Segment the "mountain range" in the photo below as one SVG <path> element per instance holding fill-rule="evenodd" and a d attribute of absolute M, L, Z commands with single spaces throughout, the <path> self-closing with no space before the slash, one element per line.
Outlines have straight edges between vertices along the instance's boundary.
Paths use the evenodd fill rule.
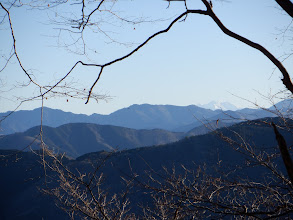
<path fill-rule="evenodd" d="M 68 112 L 64 112 L 60 110 L 51 109 L 45 107 L 43 113 L 43 125 L 54 127 L 57 127 L 64 124 L 80 122 L 87 123 L 93 123 L 103 125 L 112 125 L 136 129 L 163 129 L 173 131 L 180 131 L 180 127 L 190 124 L 196 121 L 195 117 L 201 119 L 205 117 L 209 118 L 220 113 L 220 112 L 204 109 L 193 105 L 184 107 L 167 105 L 154 105 L 145 104 L 141 105 L 133 105 L 114 112 L 108 115 L 94 114 L 90 115 L 90 116 L 82 114 L 75 114 Z M 11 133 L 24 131 L 32 127 L 40 125 L 41 108 L 38 108 L 33 110 L 29 110 L 17 111 L 12 114 L 1 123 L 2 134 L 11 134 Z M 0 118 L 8 114 L 9 112 L 5 113 L 1 113 Z"/>
<path fill-rule="evenodd" d="M 238 123 L 245 119 L 251 120 L 266 117 L 272 117 L 275 115 L 268 111 L 260 109 L 243 109 L 234 111 L 230 110 L 226 111 L 218 109 L 212 110 L 199 107 L 194 105 L 187 106 L 157 105 L 144 104 L 140 105 L 132 105 L 127 108 L 120 109 L 108 115 L 94 114 L 89 116 L 84 114 L 76 114 L 55 109 L 44 107 L 43 116 L 43 125 L 55 127 L 70 123 L 91 123 L 103 125 L 112 125 L 136 129 L 161 129 L 179 132 L 187 132 L 194 128 L 202 125 L 202 124 L 214 122 L 220 120 L 225 123 Z M 4 135 L 19 132 L 23 132 L 30 128 L 40 125 L 41 109 L 39 108 L 32 110 L 23 110 L 12 113 L 9 117 L 5 118 L 10 112 L 0 113 L 0 134 Z M 290 106 L 291 101 L 284 101 L 277 104 L 281 108 Z M 274 111 L 274 109 L 269 109 L 270 111 Z"/>
<path fill-rule="evenodd" d="M 43 142 L 57 153 L 64 153 L 68 156 L 75 158 L 87 153 L 105 150 L 106 151 L 110 151 L 130 149 L 145 146 L 159 145 L 177 141 L 183 137 L 185 133 L 174 132 L 158 129 L 147 130 L 145 129 L 138 130 L 110 125 L 101 125 L 86 123 L 70 123 L 54 128 L 47 126 L 42 126 L 43 136 Z M 40 132 L 40 126 L 36 126 L 24 132 L 20 132 L 13 134 L 3 136 L 0 140 L 0 149 L 36 150 L 40 148 L 40 137 L 38 136 Z"/>
<path fill-rule="evenodd" d="M 164 169 L 171 170 L 176 167 L 176 175 L 184 174 L 186 171 L 183 167 L 189 170 L 196 170 L 198 166 L 207 166 L 206 172 L 216 172 L 214 168 L 221 160 L 220 173 L 227 173 L 230 169 L 234 170 L 235 166 L 241 166 L 247 162 L 245 154 L 239 152 L 214 133 L 189 137 L 167 145 L 144 147 L 115 152 L 105 163 L 98 172 L 103 173 L 104 179 L 102 187 L 106 187 L 109 196 L 114 193 L 123 191 L 124 187 L 121 178 L 128 178 L 131 173 L 137 174 L 137 182 L 148 182 L 148 173 L 152 173 L 155 176 L 159 176 L 164 173 Z M 47 175 L 51 177 L 49 183 L 45 183 L 44 171 L 39 161 L 40 159 L 39 152 L 22 152 L 10 150 L 0 150 L 0 174 L 1 178 L 0 185 L 0 218 L 3 219 L 70 219 L 65 212 L 62 212 L 54 203 L 60 204 L 49 197 L 44 195 L 39 189 L 50 187 L 54 187 L 55 181 L 49 170 L 47 170 Z M 277 144 L 273 129 L 269 124 L 272 120 L 276 125 L 283 122 L 278 118 L 266 118 L 267 123 L 262 123 L 263 120 L 239 123 L 228 128 L 222 128 L 221 132 L 226 135 L 237 140 L 237 137 L 241 136 L 258 151 L 265 148 L 266 152 L 276 152 L 277 148 Z M 109 153 L 101 151 L 85 154 L 73 160 L 64 159 L 64 163 L 70 170 L 77 170 L 81 173 L 93 173 L 96 164 L 100 164 Z M 129 197 L 132 211 L 139 214 L 139 207 L 146 204 L 151 205 L 150 201 L 145 192 L 139 185 L 135 185 L 129 193 Z M 258 179 L 267 178 L 270 174 L 270 170 L 253 165 L 239 171 L 237 175 L 241 175 L 247 178 Z M 290 147 L 293 143 L 293 135 L 290 131 L 284 130 L 280 130 Z M 277 169 L 285 173 L 283 164 L 279 160 L 273 159 Z M 244 139 L 238 139 L 241 143 Z"/>
<path fill-rule="evenodd" d="M 240 109 L 238 108 L 234 105 L 228 102 L 220 102 L 212 101 L 210 102 L 202 105 L 200 104 L 196 105 L 202 108 L 204 108 L 212 110 L 217 110 L 220 109 L 218 110 L 229 111 L 227 110 L 235 111 Z"/>
<path fill-rule="evenodd" d="M 81 114 L 76 114 L 48 108 L 44 108 L 43 119 L 43 141 L 52 149 L 57 153 L 64 153 L 68 156 L 75 158 L 87 153 L 99 151 L 103 150 L 107 151 L 131 149 L 145 146 L 160 145 L 174 142 L 186 137 L 205 134 L 222 127 L 227 127 L 242 121 L 274 116 L 272 112 L 276 109 L 280 109 L 285 113 L 291 106 L 292 100 L 286 100 L 273 106 L 269 110 L 249 109 L 243 109 L 235 111 L 210 110 L 191 105 L 187 107 L 166 105 L 133 105 L 127 108 L 121 109 L 109 115 L 102 115 L 94 114 L 89 116 Z M 39 149 L 40 145 L 40 126 L 39 128 L 41 108 L 29 111 L 17 111 L 1 122 L 2 136 L 0 139 L 0 149 L 13 149 L 22 150 Z M 3 117 L 9 113 L 1 113 Z"/>

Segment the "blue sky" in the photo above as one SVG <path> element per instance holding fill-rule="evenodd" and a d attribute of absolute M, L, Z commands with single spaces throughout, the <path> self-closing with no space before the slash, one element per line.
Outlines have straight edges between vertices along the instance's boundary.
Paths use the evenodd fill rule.
<path fill-rule="evenodd" d="M 252 106 L 239 97 L 265 105 L 270 105 L 261 95 L 267 96 L 272 95 L 284 89 L 280 81 L 281 75 L 279 71 L 275 71 L 272 63 L 259 52 L 223 34 L 209 17 L 201 15 L 189 15 L 185 22 L 179 22 L 167 33 L 159 36 L 151 41 L 139 51 L 129 58 L 104 69 L 103 75 L 95 88 L 95 92 L 108 95 L 112 97 L 108 102 L 102 100 L 97 104 L 93 99 L 86 106 L 83 100 L 78 100 L 62 97 L 50 98 L 44 102 L 46 106 L 84 114 L 98 113 L 107 114 L 116 110 L 130 105 L 143 103 L 158 104 L 187 105 L 200 103 L 204 104 L 213 100 L 220 101 L 228 101 L 240 107 Z M 114 20 L 109 17 L 94 17 L 101 22 L 99 27 L 114 39 L 125 44 L 110 43 L 108 38 L 103 33 L 92 33 L 86 29 L 85 36 L 87 47 L 87 56 L 83 56 L 67 51 L 74 47 L 66 48 L 62 47 L 57 43 L 70 43 L 69 35 L 63 34 L 57 39 L 58 26 L 49 22 L 50 18 L 61 18 L 74 10 L 68 7 L 52 8 L 48 10 L 30 10 L 26 7 L 11 9 L 11 16 L 14 27 L 17 49 L 24 66 L 32 72 L 36 80 L 41 84 L 53 83 L 64 75 L 77 60 L 102 64 L 125 54 L 131 50 L 151 34 L 166 27 L 174 17 L 185 10 L 181 2 L 173 2 L 167 10 L 168 2 L 158 0 L 140 1 L 121 0 L 112 8 L 114 12 L 128 19 L 138 19 L 142 17 L 144 21 L 153 21 L 133 25 Z M 264 46 L 277 57 L 281 59 L 283 55 L 292 52 L 292 33 L 280 34 L 293 21 L 281 11 L 273 0 L 234 0 L 229 3 L 218 1 L 214 2 L 214 11 L 226 26 L 233 31 Z M 1 112 L 12 110 L 17 104 L 17 97 L 28 97 L 39 92 L 35 86 L 15 88 L 16 83 L 28 82 L 14 58 L 0 75 L 3 84 L 0 99 Z M 98 74 L 99 69 L 88 67 L 78 67 L 68 79 L 67 83 L 74 82 L 74 87 L 89 89 Z M 2 55 L 0 62 L 0 70 L 4 62 L 3 55 L 9 53 L 11 46 L 11 38 L 7 23 L 0 28 L 1 34 L 0 51 Z M 205 9 L 199 0 L 187 0 L 190 9 Z M 32 109 L 40 106 L 40 101 L 24 103 L 21 109 Z M 290 58 L 283 62 L 289 73 L 293 73 L 293 62 Z M 76 16 L 81 11 L 77 7 Z M 133 43 L 132 46 L 125 43 Z"/>

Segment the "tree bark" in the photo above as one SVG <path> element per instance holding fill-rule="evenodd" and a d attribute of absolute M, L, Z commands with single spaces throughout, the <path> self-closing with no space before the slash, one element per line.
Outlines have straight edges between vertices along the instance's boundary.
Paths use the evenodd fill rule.
<path fill-rule="evenodd" d="M 283 10 L 287 12 L 287 14 L 291 16 L 293 19 L 293 3 L 289 0 L 276 0 L 276 1 Z"/>
<path fill-rule="evenodd" d="M 276 125 L 273 122 L 271 123 L 274 129 L 274 132 L 276 136 L 276 139 L 278 143 L 282 158 L 287 171 L 289 177 L 291 181 L 291 184 L 293 184 L 293 163 L 289 152 L 288 149 L 286 142 L 284 138 L 279 132 L 277 129 Z"/>

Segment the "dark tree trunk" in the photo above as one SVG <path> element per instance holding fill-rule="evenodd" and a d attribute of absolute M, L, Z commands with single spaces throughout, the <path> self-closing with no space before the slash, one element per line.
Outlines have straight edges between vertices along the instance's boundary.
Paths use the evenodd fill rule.
<path fill-rule="evenodd" d="M 291 16 L 293 19 L 293 3 L 289 0 L 276 0 L 276 1 L 283 10 L 287 12 L 287 14 Z"/>
<path fill-rule="evenodd" d="M 293 163 L 289 152 L 288 149 L 286 142 L 284 138 L 279 132 L 277 129 L 276 125 L 272 122 L 272 127 L 273 125 L 275 136 L 276 134 L 276 139 L 278 143 L 282 158 L 287 171 L 289 177 L 291 181 L 291 184 L 293 184 Z"/>

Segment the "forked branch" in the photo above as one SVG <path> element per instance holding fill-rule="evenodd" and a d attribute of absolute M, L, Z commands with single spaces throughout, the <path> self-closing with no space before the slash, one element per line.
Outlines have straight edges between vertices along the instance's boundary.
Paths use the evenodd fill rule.
<path fill-rule="evenodd" d="M 53 86 L 47 91 L 43 92 L 45 94 L 51 91 L 59 85 L 64 79 L 68 77 L 75 67 L 79 64 L 86 66 L 93 66 L 101 68 L 96 80 L 92 85 L 90 89 L 87 97 L 86 104 L 88 103 L 91 96 L 93 90 L 100 78 L 104 68 L 122 60 L 126 59 L 131 56 L 139 50 L 149 42 L 149 41 L 158 36 L 169 31 L 173 26 L 176 23 L 189 14 L 199 14 L 206 15 L 210 16 L 222 31 L 227 35 L 237 40 L 242 42 L 251 47 L 256 49 L 264 54 L 281 72 L 283 77 L 282 81 L 286 88 L 293 94 L 293 85 L 289 74 L 286 69 L 279 60 L 266 49 L 258 43 L 253 42 L 248 39 L 233 32 L 226 27 L 215 14 L 212 9 L 212 4 L 206 0 L 202 0 L 203 4 L 206 6 L 206 10 L 192 10 L 188 9 L 177 17 L 170 23 L 166 29 L 159 31 L 154 34 L 150 36 L 142 43 L 126 55 L 103 64 L 85 63 L 81 61 L 77 61 L 70 71 L 66 73 L 62 79 L 61 79 Z M 21 68 L 29 78 L 31 82 L 40 87 L 42 87 L 34 82 L 30 76 L 24 68 L 20 60 L 16 51 L 15 38 L 13 32 L 12 24 L 10 18 L 9 12 L 0 2 L 0 6 L 5 10 L 8 15 L 10 27 L 12 33 L 14 52 Z M 101 1 L 96 10 L 99 10 L 99 8 L 104 1 Z M 96 12 L 94 10 L 92 13 Z M 89 18 L 91 14 L 87 17 Z M 85 24 L 89 21 L 87 20 Z"/>
<path fill-rule="evenodd" d="M 172 27 L 175 23 L 185 16 L 189 14 L 199 14 L 206 15 L 210 16 L 222 31 L 227 35 L 237 40 L 242 42 L 251 47 L 261 52 L 279 69 L 283 76 L 282 82 L 289 91 L 293 94 L 293 85 L 289 74 L 286 69 L 280 61 L 265 48 L 263 46 L 233 32 L 223 25 L 223 24 L 220 20 L 215 14 L 212 9 L 212 4 L 206 0 L 202 0 L 202 1 L 208 10 L 191 10 L 187 9 L 187 10 L 172 21 L 167 28 L 156 33 L 149 37 L 141 44 L 132 51 L 126 55 L 122 57 L 116 59 L 105 64 L 100 66 L 104 67 L 109 66 L 115 63 L 123 60 L 127 58 L 132 55 L 145 45 L 152 39 L 161 34 L 168 32 Z M 98 81 L 100 77 L 102 70 L 102 68 L 97 79 L 92 86 L 89 92 L 89 96 L 88 96 L 86 104 L 88 103 L 92 90 Z"/>

